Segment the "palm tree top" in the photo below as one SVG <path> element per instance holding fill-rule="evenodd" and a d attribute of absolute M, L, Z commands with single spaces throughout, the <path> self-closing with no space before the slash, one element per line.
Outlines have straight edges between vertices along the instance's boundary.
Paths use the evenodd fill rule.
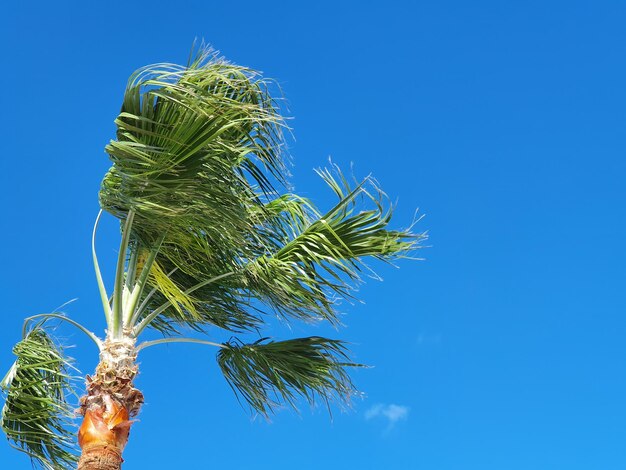
<path fill-rule="evenodd" d="M 158 64 L 139 69 L 129 80 L 118 117 L 116 137 L 105 148 L 113 164 L 103 179 L 99 195 L 101 208 L 121 221 L 121 240 L 116 275 L 110 293 L 100 272 L 95 247 L 96 222 L 93 244 L 94 265 L 106 321 L 106 336 L 102 339 L 73 320 L 55 313 L 28 320 L 24 338 L 15 351 L 18 359 L 3 384 L 9 395 L 3 411 L 2 425 L 9 438 L 45 466 L 47 461 L 66 462 L 67 437 L 60 423 L 66 409 L 62 391 L 68 388 L 62 361 L 55 365 L 57 387 L 42 391 L 27 388 L 33 374 L 45 373 L 32 368 L 30 351 L 38 349 L 54 357 L 64 357 L 47 339 L 46 324 L 53 319 L 67 320 L 89 335 L 100 349 L 125 341 L 132 346 L 147 328 L 161 332 L 166 338 L 140 343 L 135 351 L 165 342 L 184 341 L 218 346 L 217 362 L 229 384 L 251 409 L 267 417 L 281 403 L 297 407 L 298 399 L 347 402 L 356 391 L 345 368 L 356 365 L 349 358 L 345 342 L 319 337 L 278 340 L 261 337 L 263 327 L 272 315 L 287 321 L 326 321 L 338 326 L 337 301 L 352 297 L 362 274 L 371 272 L 362 261 L 369 257 L 387 261 L 412 256 L 426 235 L 388 228 L 394 207 L 370 176 L 358 182 L 346 177 L 336 166 L 316 171 L 336 197 L 335 205 L 320 211 L 312 201 L 289 190 L 288 164 L 283 133 L 286 127 L 278 101 L 271 93 L 275 86 L 255 71 L 229 63 L 207 48 L 202 50 L 185 66 Z M 18 420 L 23 402 L 32 404 L 41 393 L 53 394 L 58 413 L 44 413 L 32 418 L 34 427 L 59 431 L 32 435 Z M 232 340 L 217 344 L 199 337 L 185 338 L 184 331 L 208 332 L 215 328 L 231 332 Z"/>

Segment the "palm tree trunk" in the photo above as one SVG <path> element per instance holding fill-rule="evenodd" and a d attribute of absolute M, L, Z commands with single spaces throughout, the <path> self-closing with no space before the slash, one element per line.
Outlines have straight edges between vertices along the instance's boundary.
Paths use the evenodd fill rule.
<path fill-rule="evenodd" d="M 132 382 L 138 372 L 136 361 L 137 354 L 133 339 L 114 340 L 106 339 L 94 377 L 87 376 L 87 395 L 81 398 L 81 412 L 84 418 L 78 433 L 78 439 L 82 452 L 77 470 L 119 470 L 123 461 L 122 453 L 127 442 L 132 423 L 129 419 L 137 414 L 143 402 L 143 395 L 139 390 L 135 389 Z"/>

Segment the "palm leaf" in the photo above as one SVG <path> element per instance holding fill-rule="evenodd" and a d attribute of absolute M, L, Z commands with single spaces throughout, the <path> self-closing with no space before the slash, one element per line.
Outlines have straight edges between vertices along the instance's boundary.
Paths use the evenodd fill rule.
<path fill-rule="evenodd" d="M 268 92 L 268 83 L 251 70 L 228 63 L 205 50 L 187 67 L 159 64 L 139 70 L 129 80 L 120 114 L 116 120 L 118 138 L 105 148 L 114 163 L 102 182 L 100 193 L 101 207 L 123 220 L 132 208 L 136 213 L 133 225 L 134 237 L 148 248 L 165 233 L 159 256 L 172 261 L 183 271 L 200 275 L 207 264 L 230 265 L 251 256 L 254 239 L 255 216 L 262 205 L 256 187 L 268 194 L 273 193 L 269 173 L 275 180 L 284 181 L 284 167 L 281 153 L 283 124 L 275 102 Z"/>
<path fill-rule="evenodd" d="M 181 270 L 177 270 L 168 274 L 168 278 L 173 285 L 177 286 L 178 296 L 167 296 L 165 290 L 157 285 L 155 290 L 147 293 L 144 297 L 150 296 L 145 305 L 145 310 L 139 318 L 141 320 L 166 303 L 172 304 L 167 308 L 150 323 L 150 327 L 157 330 L 166 335 L 174 335 L 180 332 L 181 328 L 187 327 L 202 332 L 212 326 L 235 332 L 249 331 L 256 330 L 262 323 L 258 314 L 245 298 L 239 287 L 240 282 L 232 276 L 210 284 L 195 290 L 191 295 L 185 295 L 184 291 L 201 282 L 205 278 L 187 274 Z M 173 265 L 163 265 L 164 271 Z M 191 301 L 191 306 L 186 304 Z"/>
<path fill-rule="evenodd" d="M 323 214 L 308 200 L 292 194 L 284 194 L 265 203 L 257 215 L 258 225 L 254 228 L 259 244 L 251 248 L 256 257 L 249 261 L 241 260 L 236 264 L 215 263 L 204 268 L 208 274 L 199 276 L 177 271 L 170 277 L 182 291 L 205 280 L 230 271 L 234 274 L 194 292 L 194 309 L 182 309 L 174 306 L 164 311 L 152 325 L 163 332 L 174 333 L 179 325 L 185 324 L 197 329 L 202 325 L 215 325 L 234 331 L 255 329 L 260 324 L 259 309 L 264 305 L 284 318 L 311 321 L 324 319 L 338 325 L 337 298 L 352 298 L 352 291 L 361 278 L 364 267 L 363 258 L 368 256 L 387 261 L 405 256 L 413 250 L 426 238 L 425 234 L 413 234 L 409 231 L 387 230 L 393 212 L 385 196 L 369 178 L 352 187 L 337 168 L 334 174 L 327 170 L 318 172 L 340 199 L 335 206 Z M 163 296 L 155 295 L 148 307 L 153 310 L 163 302 Z"/>
<path fill-rule="evenodd" d="M 54 470 L 74 468 L 77 458 L 75 454 L 75 434 L 67 429 L 72 426 L 73 410 L 66 400 L 66 393 L 71 390 L 71 379 L 68 371 L 71 366 L 68 358 L 64 356 L 62 350 L 38 324 L 12 350 L 18 358 L 1 384 L 7 395 L 5 404 L 2 410 L 1 426 L 8 439 L 13 442 L 16 448 L 28 454 L 33 462 L 46 469 Z"/>
<path fill-rule="evenodd" d="M 156 286 L 161 295 L 170 302 L 179 315 L 187 314 L 194 322 L 200 319 L 195 309 L 193 298 L 186 294 L 172 278 L 173 273 L 168 275 L 162 268 L 158 262 L 154 262 L 151 267 L 149 280 L 150 284 Z"/>
<path fill-rule="evenodd" d="M 362 258 L 370 256 L 387 262 L 402 257 L 419 247 L 419 243 L 426 238 L 426 234 L 413 234 L 409 231 L 387 230 L 392 214 L 392 210 L 385 197 L 369 177 L 352 188 L 337 168 L 335 176 L 328 170 L 318 172 L 337 195 L 340 201 L 329 211 L 322 215 L 309 201 L 298 199 L 298 203 L 305 206 L 296 212 L 292 207 L 286 208 L 279 222 L 279 229 L 274 228 L 274 234 L 276 250 L 258 258 L 246 268 L 248 287 L 256 298 L 269 305 L 281 315 L 306 320 L 326 319 L 333 323 L 338 322 L 335 304 L 336 298 L 351 298 L 351 291 L 361 278 L 360 274 L 364 266 Z"/>
<path fill-rule="evenodd" d="M 235 340 L 225 344 L 219 352 L 217 357 L 219 365 L 230 386 L 257 412 L 267 417 L 282 401 L 296 409 L 297 397 L 304 397 L 311 405 L 315 403 L 316 398 L 321 399 L 327 406 L 331 400 L 347 404 L 356 391 L 344 368 L 360 366 L 349 361 L 343 342 L 319 337 L 311 337 L 280 341 L 271 341 L 263 339 L 251 344 L 244 344 Z"/>

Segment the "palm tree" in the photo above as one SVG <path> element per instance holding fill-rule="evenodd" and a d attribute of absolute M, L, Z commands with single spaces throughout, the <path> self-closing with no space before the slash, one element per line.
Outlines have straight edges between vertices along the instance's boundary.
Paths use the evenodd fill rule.
<path fill-rule="evenodd" d="M 93 261 L 106 322 L 106 335 L 102 338 L 62 313 L 39 314 L 25 320 L 22 339 L 12 351 L 18 357 L 1 384 L 7 395 L 2 414 L 2 428 L 11 442 L 45 469 L 74 468 L 78 460 L 78 469 L 119 469 L 133 418 L 139 412 L 144 396 L 132 383 L 138 372 L 137 354 L 145 348 L 172 342 L 190 342 L 217 347 L 217 362 L 229 384 L 252 411 L 267 416 L 281 403 L 295 407 L 300 400 L 347 403 L 355 391 L 346 369 L 353 367 L 344 342 L 316 336 L 278 341 L 258 334 L 271 314 L 287 321 L 326 321 L 338 326 L 337 300 L 350 297 L 365 268 L 360 259 L 371 256 L 385 261 L 408 256 L 426 236 L 387 228 L 392 212 L 387 199 L 370 177 L 353 184 L 336 167 L 317 171 L 337 197 L 337 205 L 323 213 L 312 202 L 287 190 L 283 132 L 285 125 L 276 100 L 270 96 L 271 83 L 252 70 L 229 63 L 204 48 L 185 67 L 161 63 L 140 69 L 130 77 L 117 121 L 117 137 L 105 147 L 113 163 L 102 182 L 99 197 L 101 207 L 92 236 Z M 86 393 L 80 400 L 81 425 L 77 435 L 82 455 L 77 458 L 70 424 L 76 415 L 65 398 L 72 388 L 72 365 L 50 332 L 57 321 L 68 322 L 90 337 L 100 350 L 100 361 L 93 376 L 87 376 Z M 107 291 L 98 264 L 95 245 L 98 222 L 104 210 L 121 223 L 121 239 L 112 292 Z M 238 336 L 220 344 L 209 341 L 201 336 L 217 327 Z M 162 339 L 139 342 L 147 329 L 163 333 Z M 182 335 L 195 330 L 193 338 Z"/>

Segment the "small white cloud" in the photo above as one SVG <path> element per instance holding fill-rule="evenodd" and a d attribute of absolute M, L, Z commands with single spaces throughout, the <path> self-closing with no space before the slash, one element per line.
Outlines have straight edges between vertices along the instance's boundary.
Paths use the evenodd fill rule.
<path fill-rule="evenodd" d="M 365 413 L 365 420 L 371 420 L 377 418 L 384 418 L 387 422 L 387 431 L 389 431 L 395 426 L 397 422 L 408 419 L 410 408 L 406 406 L 391 404 L 376 404 L 369 408 Z"/>

